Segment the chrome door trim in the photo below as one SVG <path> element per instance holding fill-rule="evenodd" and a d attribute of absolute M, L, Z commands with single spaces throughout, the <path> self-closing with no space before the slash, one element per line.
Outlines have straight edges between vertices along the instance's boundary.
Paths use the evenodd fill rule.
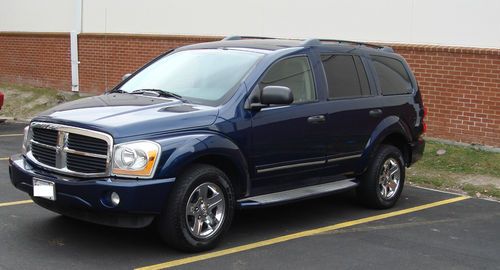
<path fill-rule="evenodd" d="M 327 159 L 327 163 L 335 162 L 351 159 L 358 158 L 362 156 L 362 154 L 355 154 L 357 155 L 342 156 L 344 157 L 331 158 Z"/>
<path fill-rule="evenodd" d="M 262 173 L 274 171 L 278 170 L 282 170 L 287 169 L 301 167 L 316 165 L 325 164 L 325 160 L 320 160 L 318 161 L 314 161 L 308 162 L 298 163 L 287 165 L 278 166 L 269 168 L 261 169 L 257 169 L 257 173 Z"/>

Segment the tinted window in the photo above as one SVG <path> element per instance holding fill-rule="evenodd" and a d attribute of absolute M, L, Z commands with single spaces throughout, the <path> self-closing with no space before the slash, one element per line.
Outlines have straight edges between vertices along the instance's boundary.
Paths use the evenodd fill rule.
<path fill-rule="evenodd" d="M 407 72 L 403 65 L 399 60 L 391 58 L 379 56 L 372 56 L 373 64 L 378 77 L 378 79 L 383 96 L 384 95 L 404 94 L 411 93 L 412 89 L 412 85 Z"/>
<path fill-rule="evenodd" d="M 362 62 L 358 56 L 342 55 L 323 55 L 322 60 L 328 84 L 329 92 L 329 98 L 337 98 L 354 97 L 365 96 L 370 94 L 367 77 Z"/>
<path fill-rule="evenodd" d="M 304 56 L 296 57 L 285 59 L 273 65 L 265 75 L 260 84 L 260 88 L 262 89 L 266 86 L 272 85 L 275 86 L 285 86 L 291 89 L 294 99 L 294 103 L 297 103 L 315 100 L 316 96 L 312 74 L 308 59 Z"/>

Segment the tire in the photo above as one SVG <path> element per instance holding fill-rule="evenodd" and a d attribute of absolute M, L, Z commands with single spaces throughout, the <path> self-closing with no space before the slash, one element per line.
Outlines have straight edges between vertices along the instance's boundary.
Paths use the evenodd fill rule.
<path fill-rule="evenodd" d="M 186 169 L 184 173 L 178 178 L 167 200 L 162 213 L 158 221 L 158 230 L 163 240 L 170 246 L 181 251 L 194 252 L 198 252 L 208 250 L 214 248 L 229 228 L 234 215 L 235 203 L 234 193 L 229 178 L 220 170 L 213 166 L 202 164 L 195 164 Z"/>
<path fill-rule="evenodd" d="M 357 189 L 357 193 L 358 197 L 363 204 L 368 207 L 378 209 L 385 209 L 393 207 L 399 198 L 403 189 L 405 177 L 405 171 L 404 160 L 401 151 L 396 147 L 392 145 L 381 145 L 367 170 L 360 178 L 360 184 Z"/>

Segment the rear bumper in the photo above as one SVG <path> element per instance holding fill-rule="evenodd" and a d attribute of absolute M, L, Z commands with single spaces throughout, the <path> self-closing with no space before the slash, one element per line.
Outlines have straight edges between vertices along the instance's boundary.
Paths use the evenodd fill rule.
<path fill-rule="evenodd" d="M 420 137 L 417 141 L 413 142 L 410 144 L 411 156 L 410 164 L 408 165 L 412 165 L 423 157 L 423 155 L 425 147 L 425 141 L 424 139 Z"/>
<path fill-rule="evenodd" d="M 138 180 L 110 178 L 101 178 L 89 180 L 85 180 L 63 176 L 46 171 L 32 165 L 21 155 L 13 155 L 10 160 L 9 172 L 12 184 L 17 188 L 29 194 L 37 204 L 52 211 L 60 213 L 74 218 L 105 225 L 131 228 L 144 227 L 150 224 L 156 215 L 160 214 L 169 192 L 176 178 L 152 180 Z M 33 197 L 33 177 L 55 182 L 56 201 Z M 117 192 L 120 197 L 120 203 L 116 206 L 112 207 L 109 203 L 108 195 L 112 192 Z"/>

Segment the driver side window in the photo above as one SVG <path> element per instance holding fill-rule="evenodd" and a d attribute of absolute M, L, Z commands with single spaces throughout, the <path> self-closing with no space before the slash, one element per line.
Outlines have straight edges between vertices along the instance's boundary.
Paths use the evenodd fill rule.
<path fill-rule="evenodd" d="M 316 100 L 316 93 L 312 74 L 308 59 L 306 56 L 299 56 L 297 57 L 287 58 L 276 63 L 269 69 L 259 84 L 260 90 L 269 85 L 278 86 L 284 86 L 290 88 L 293 94 L 294 99 L 294 103 L 302 103 Z"/>

